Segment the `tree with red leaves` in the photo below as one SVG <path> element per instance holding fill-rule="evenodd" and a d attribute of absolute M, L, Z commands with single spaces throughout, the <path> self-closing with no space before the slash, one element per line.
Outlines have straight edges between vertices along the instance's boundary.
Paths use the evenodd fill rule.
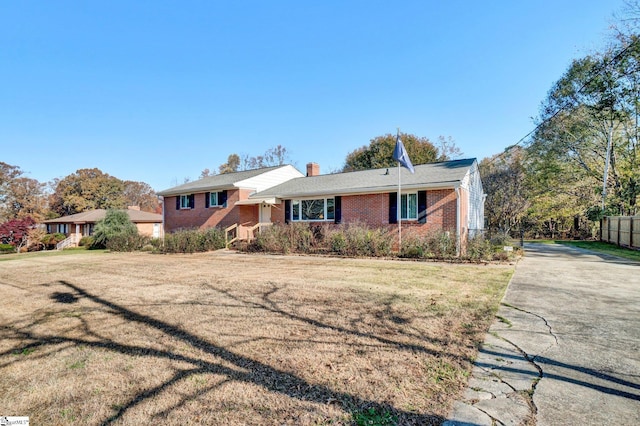
<path fill-rule="evenodd" d="M 0 224 L 0 243 L 13 245 L 17 251 L 28 242 L 29 230 L 33 229 L 35 222 L 31 217 L 26 217 L 21 219 L 13 219 Z"/>

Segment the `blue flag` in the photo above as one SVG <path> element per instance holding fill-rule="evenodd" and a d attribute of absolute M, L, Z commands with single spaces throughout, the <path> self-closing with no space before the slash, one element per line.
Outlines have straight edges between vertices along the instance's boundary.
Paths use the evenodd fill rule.
<path fill-rule="evenodd" d="M 398 134 L 395 147 L 393 154 L 393 158 L 397 161 L 403 166 L 407 168 L 413 175 L 414 171 L 414 168 L 409 157 L 407 152 L 401 140 Z"/>

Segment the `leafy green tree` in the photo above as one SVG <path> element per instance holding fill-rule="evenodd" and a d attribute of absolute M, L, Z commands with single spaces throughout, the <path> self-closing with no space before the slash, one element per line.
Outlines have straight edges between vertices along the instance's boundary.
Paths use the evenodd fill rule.
<path fill-rule="evenodd" d="M 539 126 L 528 147 L 531 156 L 546 160 L 533 163 L 532 173 L 544 173 L 554 168 L 559 172 L 558 181 L 578 181 L 589 185 L 590 191 L 580 187 L 579 195 L 600 193 L 604 209 L 616 211 L 620 214 L 635 214 L 638 210 L 638 197 L 640 190 L 640 169 L 638 137 L 638 125 L 640 90 L 640 80 L 638 73 L 640 66 L 640 42 L 637 37 L 630 37 L 625 45 L 612 48 L 599 55 L 591 55 L 574 61 L 565 74 L 555 83 L 543 105 Z M 597 202 L 588 195 L 591 206 L 585 206 L 583 210 L 592 209 Z"/>
<path fill-rule="evenodd" d="M 484 190 L 487 195 L 485 202 L 485 219 L 490 230 L 495 230 L 508 234 L 515 228 L 519 228 L 529 206 L 529 192 L 526 179 L 525 153 L 523 148 L 515 147 L 508 151 L 482 160 L 479 164 L 479 168 Z"/>
<path fill-rule="evenodd" d="M 105 218 L 97 222 L 94 229 L 94 246 L 99 247 L 106 247 L 109 241 L 115 238 L 126 238 L 137 235 L 138 231 L 136 225 L 132 223 L 125 210 L 108 210 L 106 213 Z"/>
<path fill-rule="evenodd" d="M 28 216 L 38 221 L 45 217 L 47 209 L 47 203 L 45 191 L 45 184 L 41 183 L 34 179 L 24 177 L 22 171 L 19 167 L 0 162 L 0 221 L 18 218 L 23 218 Z"/>
<path fill-rule="evenodd" d="M 125 183 L 119 179 L 103 172 L 96 168 L 91 169 L 79 169 L 74 173 L 54 182 L 55 190 L 51 197 L 50 208 L 58 214 L 62 216 L 100 208 L 107 209 L 122 209 L 127 207 L 127 201 L 125 195 Z"/>
<path fill-rule="evenodd" d="M 159 202 L 158 197 L 150 185 L 144 182 L 130 181 L 123 181 L 124 189 L 124 196 L 127 206 L 138 206 L 142 211 L 153 212 L 160 212 Z"/>
<path fill-rule="evenodd" d="M 23 174 L 22 170 L 18 166 L 14 166 L 0 161 L 0 221 L 8 220 L 15 217 L 11 212 L 7 204 L 9 203 L 11 194 L 11 185 L 15 179 Z"/>
<path fill-rule="evenodd" d="M 9 186 L 9 190 L 5 205 L 7 214 L 11 217 L 18 218 L 30 217 L 40 222 L 45 216 L 47 207 L 45 190 L 46 184 L 40 182 L 34 179 L 23 177 L 17 177 L 10 182 Z"/>
<path fill-rule="evenodd" d="M 397 162 L 393 158 L 393 152 L 396 142 L 396 135 L 390 134 L 373 138 L 368 145 L 363 146 L 349 153 L 346 158 L 343 171 L 348 171 L 363 170 L 396 166 Z M 423 164 L 438 161 L 438 150 L 428 139 L 405 133 L 400 133 L 400 138 L 406 149 L 413 165 Z"/>

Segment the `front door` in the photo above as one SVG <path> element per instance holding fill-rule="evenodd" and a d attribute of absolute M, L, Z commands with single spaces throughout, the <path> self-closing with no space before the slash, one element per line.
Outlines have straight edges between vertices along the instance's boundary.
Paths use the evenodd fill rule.
<path fill-rule="evenodd" d="M 260 215 L 259 219 L 260 223 L 271 223 L 271 205 L 269 204 L 262 203 L 260 206 Z"/>

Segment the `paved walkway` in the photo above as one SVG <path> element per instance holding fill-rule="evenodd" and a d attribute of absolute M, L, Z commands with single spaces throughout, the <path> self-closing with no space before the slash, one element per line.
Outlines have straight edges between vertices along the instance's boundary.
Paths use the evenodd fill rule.
<path fill-rule="evenodd" d="M 519 262 L 495 321 L 478 356 L 464 401 L 456 403 L 446 425 L 640 425 L 640 264 L 560 245 L 527 244 L 525 258 Z"/>

